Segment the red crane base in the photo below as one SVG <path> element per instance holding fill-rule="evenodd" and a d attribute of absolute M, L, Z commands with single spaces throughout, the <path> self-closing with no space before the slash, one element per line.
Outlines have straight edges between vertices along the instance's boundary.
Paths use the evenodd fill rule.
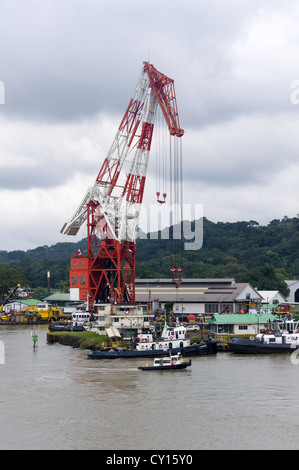
<path fill-rule="evenodd" d="M 136 244 L 133 242 L 109 240 L 102 240 L 97 253 L 89 257 L 89 285 L 90 305 L 97 303 L 106 303 L 110 302 L 117 303 L 135 303 L 135 260 Z"/>
<path fill-rule="evenodd" d="M 90 201 L 87 205 L 87 235 L 88 251 L 87 255 L 88 259 L 88 275 L 89 283 L 88 290 L 90 307 L 97 303 L 135 303 L 135 261 L 136 243 L 129 241 L 118 241 L 110 234 L 104 217 L 99 209 L 99 205 L 95 201 Z"/>
<path fill-rule="evenodd" d="M 135 260 L 136 244 L 133 242 L 120 242 L 113 240 L 102 240 L 99 244 L 95 254 L 95 247 L 93 244 L 93 256 L 87 256 L 78 255 L 71 258 L 70 283 L 70 287 L 76 291 L 77 300 L 87 301 L 91 309 L 95 303 L 135 303 Z"/>

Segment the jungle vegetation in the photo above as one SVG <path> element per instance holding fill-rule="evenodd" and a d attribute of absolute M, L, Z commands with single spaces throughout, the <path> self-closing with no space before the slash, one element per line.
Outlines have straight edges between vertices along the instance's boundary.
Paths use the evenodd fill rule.
<path fill-rule="evenodd" d="M 184 240 L 172 240 L 159 238 L 153 239 L 153 234 L 147 234 L 147 238 L 137 239 L 136 262 L 136 278 L 171 278 L 170 268 L 173 263 L 180 263 L 183 268 L 183 278 L 233 278 L 238 282 L 247 282 L 260 290 L 278 290 L 284 295 L 288 295 L 288 289 L 284 279 L 299 279 L 299 216 L 292 218 L 274 219 L 267 225 L 259 225 L 257 221 L 221 222 L 213 222 L 205 218 L 203 220 L 203 243 L 201 248 L 197 250 L 186 250 L 184 246 Z M 24 287 L 39 288 L 47 286 L 47 271 L 51 272 L 51 287 L 60 291 L 67 290 L 69 282 L 70 257 L 80 249 L 83 255 L 86 251 L 86 239 L 77 243 L 65 242 L 49 246 L 45 245 L 26 251 L 19 250 L 11 251 L 0 250 L 0 296 L 10 288 L 19 283 Z M 170 227 L 170 236 L 173 231 Z M 178 260 L 173 260 L 176 255 Z"/>

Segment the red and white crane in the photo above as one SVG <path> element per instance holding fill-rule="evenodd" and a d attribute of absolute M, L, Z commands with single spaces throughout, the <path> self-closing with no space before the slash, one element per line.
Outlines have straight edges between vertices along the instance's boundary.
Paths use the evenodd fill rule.
<path fill-rule="evenodd" d="M 83 224 L 87 223 L 87 256 L 74 257 L 71 261 L 70 282 L 71 298 L 79 300 L 88 300 L 91 307 L 96 303 L 114 302 L 119 303 L 135 303 L 135 258 L 137 230 L 144 190 L 157 106 L 160 106 L 171 136 L 180 137 L 185 133 L 180 127 L 174 85 L 174 81 L 160 72 L 151 64 L 144 62 L 135 90 L 126 110 L 108 154 L 104 161 L 93 186 L 89 188 L 73 217 L 62 228 L 60 232 L 69 235 L 76 235 Z"/>

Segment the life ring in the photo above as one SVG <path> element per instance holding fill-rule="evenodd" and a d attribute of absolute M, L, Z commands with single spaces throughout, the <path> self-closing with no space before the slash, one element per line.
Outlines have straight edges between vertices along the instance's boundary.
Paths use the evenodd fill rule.
<path fill-rule="evenodd" d="M 163 347 L 163 345 L 161 344 L 159 344 L 159 348 L 162 349 Z"/>
<path fill-rule="evenodd" d="M 172 360 L 170 364 L 172 365 L 175 365 L 175 362 L 173 361 Z"/>
<path fill-rule="evenodd" d="M 271 330 L 268 330 L 268 334 L 271 335 L 273 334 L 273 330 L 269 329 Z"/>
<path fill-rule="evenodd" d="M 250 336 L 250 340 L 253 341 L 254 339 L 254 337 L 252 336 Z"/>
<path fill-rule="evenodd" d="M 173 336 L 170 336 L 169 339 L 172 340 L 173 340 Z"/>
<path fill-rule="evenodd" d="M 143 343 L 147 343 L 145 342 L 149 341 L 145 338 L 143 338 L 141 342 Z"/>
<path fill-rule="evenodd" d="M 291 339 L 292 340 L 296 340 L 296 337 L 292 336 Z"/>

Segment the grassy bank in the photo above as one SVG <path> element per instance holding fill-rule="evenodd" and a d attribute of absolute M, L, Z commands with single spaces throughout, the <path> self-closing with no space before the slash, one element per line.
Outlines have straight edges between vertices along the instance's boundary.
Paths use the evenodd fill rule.
<path fill-rule="evenodd" d="M 53 343 L 57 342 L 61 344 L 79 348 L 82 349 L 93 349 L 99 347 L 103 347 L 107 346 L 109 341 L 108 336 L 104 335 L 100 335 L 95 332 L 81 331 L 83 332 L 63 332 L 48 332 L 47 337 L 47 343 Z"/>

